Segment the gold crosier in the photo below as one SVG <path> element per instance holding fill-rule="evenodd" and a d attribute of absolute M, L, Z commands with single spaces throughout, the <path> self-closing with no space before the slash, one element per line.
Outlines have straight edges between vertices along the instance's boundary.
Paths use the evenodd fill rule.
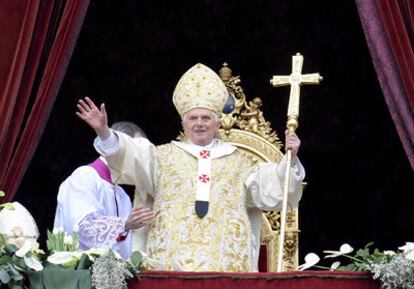
<path fill-rule="evenodd" d="M 270 80 L 270 84 L 274 87 L 291 85 L 287 117 L 288 117 L 287 124 L 287 129 L 291 132 L 295 132 L 298 126 L 300 92 L 300 86 L 303 84 L 318 84 L 323 79 L 319 73 L 306 74 L 302 74 L 301 75 L 304 57 L 299 53 L 292 57 L 292 73 L 287 76 L 275 76 Z M 283 257 L 287 209 L 288 187 L 290 180 L 291 154 L 291 148 L 287 152 L 287 163 L 285 177 L 283 203 L 281 215 L 281 221 L 278 256 L 278 265 L 277 272 L 282 272 L 282 263 Z"/>

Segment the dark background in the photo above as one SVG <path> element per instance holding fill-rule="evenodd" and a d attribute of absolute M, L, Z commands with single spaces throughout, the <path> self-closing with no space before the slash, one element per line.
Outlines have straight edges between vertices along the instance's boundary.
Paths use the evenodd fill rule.
<path fill-rule="evenodd" d="M 96 156 L 92 143 L 95 133 L 74 115 L 78 98 L 89 95 L 98 103 L 105 102 L 111 122 L 122 120 L 134 121 L 142 127 L 155 144 L 162 144 L 175 138 L 180 129 L 180 119 L 172 104 L 171 98 L 175 85 L 182 74 L 199 61 L 217 71 L 226 61 L 236 75 L 240 75 L 245 93 L 250 100 L 257 96 L 262 98 L 264 114 L 281 137 L 285 126 L 289 88 L 271 88 L 269 81 L 273 74 L 289 74 L 291 70 L 291 56 L 299 52 L 305 56 L 303 73 L 319 72 L 324 78 L 319 86 L 302 86 L 300 116 L 298 133 L 303 141 L 299 155 L 307 171 L 307 185 L 300 207 L 300 257 L 311 251 L 321 254 L 323 249 L 337 249 L 345 241 L 358 248 L 373 240 L 379 249 L 394 249 L 408 241 L 414 241 L 413 174 L 387 108 L 372 65 L 354 1 L 281 1 L 246 1 L 238 0 L 216 1 L 129 1 L 94 0 L 91 4 L 68 70 L 40 144 L 15 198 L 29 209 L 36 219 L 43 238 L 47 228 L 52 228 L 59 184 L 78 166 L 92 161 Z"/>

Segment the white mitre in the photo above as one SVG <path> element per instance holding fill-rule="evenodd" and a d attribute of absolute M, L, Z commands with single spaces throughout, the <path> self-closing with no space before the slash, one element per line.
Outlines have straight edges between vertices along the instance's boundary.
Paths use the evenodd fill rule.
<path fill-rule="evenodd" d="M 210 68 L 200 63 L 198 63 L 192 67 L 182 76 L 177 84 L 173 94 L 173 102 L 182 119 L 185 113 L 195 108 L 205 108 L 217 113 L 220 114 L 228 99 L 228 92 L 223 82 L 217 74 Z"/>
<path fill-rule="evenodd" d="M 32 216 L 27 210 L 24 206 L 17 202 L 13 202 L 14 211 L 7 208 L 3 208 L 0 212 L 0 234 L 4 235 L 9 243 L 14 244 L 20 248 L 25 242 L 25 240 L 31 240 L 36 241 L 39 236 L 38 228 L 35 221 Z"/>

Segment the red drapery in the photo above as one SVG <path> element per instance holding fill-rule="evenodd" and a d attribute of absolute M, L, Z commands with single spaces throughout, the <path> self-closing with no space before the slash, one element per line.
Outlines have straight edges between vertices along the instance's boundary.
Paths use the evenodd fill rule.
<path fill-rule="evenodd" d="M 410 0 L 356 0 L 356 2 L 362 25 L 373 62 L 386 102 L 408 158 L 413 169 L 414 169 L 414 50 L 414 1 Z"/>
<path fill-rule="evenodd" d="M 281 289 L 323 289 L 327 288 L 332 289 L 380 289 L 381 287 L 379 282 L 373 280 L 370 274 L 358 272 L 346 272 L 314 271 L 271 273 L 224 273 L 210 272 L 206 273 L 184 272 L 176 272 L 148 271 L 141 274 L 140 280 L 131 280 L 127 287 L 131 289 L 173 289 L 177 288 L 184 289 L 201 288 L 216 289 L 220 289 L 224 288 L 229 289 L 241 289 L 245 288 L 266 289 L 274 288 Z"/>
<path fill-rule="evenodd" d="M 0 25 L 2 33 L 0 35 L 0 167 L 0 189 L 6 192 L 5 201 L 11 201 L 33 155 L 42 134 L 77 40 L 90 0 L 28 0 L 24 1 L 6 0 L 0 2 Z"/>

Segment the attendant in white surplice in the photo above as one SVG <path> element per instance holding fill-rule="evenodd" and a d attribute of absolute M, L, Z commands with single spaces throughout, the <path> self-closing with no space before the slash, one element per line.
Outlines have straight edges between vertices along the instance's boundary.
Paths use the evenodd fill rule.
<path fill-rule="evenodd" d="M 94 129 L 98 136 L 94 143 L 97 151 L 107 159 L 114 179 L 119 178 L 120 183 L 139 184 L 142 189 L 140 198 L 144 200 L 149 196 L 154 199 L 153 210 L 157 215 L 149 230 L 146 247 L 149 256 L 160 261 L 172 270 L 242 272 L 257 271 L 258 255 L 260 242 L 261 210 L 280 210 L 282 205 L 284 177 L 286 159 L 282 159 L 281 164 L 265 163 L 255 166 L 251 159 L 241 153 L 236 147 L 223 143 L 217 138 L 220 125 L 219 116 L 228 98 L 228 93 L 224 84 L 215 72 L 201 64 L 197 64 L 185 73 L 177 84 L 173 96 L 173 101 L 182 119 L 182 126 L 189 141 L 181 142 L 173 141 L 166 145 L 155 146 L 146 139 L 132 139 L 124 134 L 115 132 L 107 127 L 105 106 L 98 107 L 88 98 L 79 101 L 77 115 Z M 289 202 L 293 208 L 297 207 L 302 194 L 301 183 L 304 177 L 304 170 L 297 157 L 300 142 L 295 133 L 286 133 L 286 149 L 292 149 L 293 165 L 291 171 L 291 182 L 289 186 Z"/>
<path fill-rule="evenodd" d="M 61 228 L 70 235 L 74 230 L 79 237 L 81 249 L 94 248 L 111 248 L 119 253 L 125 259 L 129 258 L 131 251 L 131 235 L 128 231 L 133 229 L 138 231 L 145 230 L 144 224 L 152 222 L 155 214 L 149 209 L 137 206 L 131 211 L 131 200 L 122 188 L 111 179 L 111 175 L 106 161 L 102 156 L 93 162 L 78 168 L 61 184 L 57 198 L 58 202 L 54 224 L 55 229 Z M 114 130 L 122 132 L 134 138 L 142 138 L 146 135 L 138 126 L 130 122 L 117 122 L 110 127 Z"/>

